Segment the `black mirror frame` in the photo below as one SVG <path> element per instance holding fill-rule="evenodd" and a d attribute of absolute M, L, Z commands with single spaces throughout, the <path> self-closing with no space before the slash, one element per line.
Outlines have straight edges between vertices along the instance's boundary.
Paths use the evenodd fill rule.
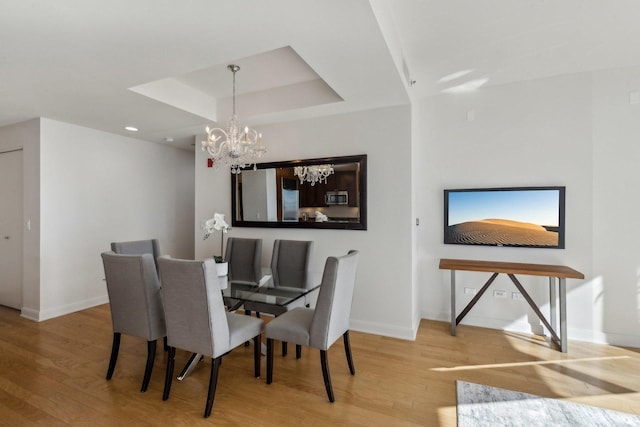
<path fill-rule="evenodd" d="M 237 184 L 237 174 L 231 174 L 231 206 L 232 227 L 286 228 L 315 229 L 332 229 L 363 230 L 367 229 L 367 154 L 360 155 L 307 159 L 276 162 L 260 163 L 255 164 L 256 169 L 284 168 L 304 165 L 333 164 L 359 163 L 360 171 L 358 176 L 359 194 L 359 198 L 358 202 L 360 217 L 360 222 L 356 223 L 305 222 L 246 221 L 242 220 L 237 220 L 237 196 L 236 192 Z M 244 169 L 249 170 L 253 169 L 253 166 Z"/>

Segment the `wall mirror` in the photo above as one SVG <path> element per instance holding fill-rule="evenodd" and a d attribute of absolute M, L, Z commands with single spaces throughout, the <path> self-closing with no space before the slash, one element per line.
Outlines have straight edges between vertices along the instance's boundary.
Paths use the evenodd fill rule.
<path fill-rule="evenodd" d="M 256 168 L 244 168 L 241 174 L 231 174 L 232 196 L 232 227 L 306 228 L 366 230 L 366 197 L 367 155 L 362 155 L 350 156 L 263 163 L 256 164 Z"/>

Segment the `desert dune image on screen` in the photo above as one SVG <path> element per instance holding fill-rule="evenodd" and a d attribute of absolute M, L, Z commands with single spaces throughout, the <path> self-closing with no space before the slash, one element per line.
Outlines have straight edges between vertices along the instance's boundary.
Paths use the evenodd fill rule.
<path fill-rule="evenodd" d="M 446 243 L 510 246 L 525 246 L 554 247 L 558 246 L 559 222 L 559 189 L 529 190 L 454 191 L 448 192 L 448 217 Z"/>

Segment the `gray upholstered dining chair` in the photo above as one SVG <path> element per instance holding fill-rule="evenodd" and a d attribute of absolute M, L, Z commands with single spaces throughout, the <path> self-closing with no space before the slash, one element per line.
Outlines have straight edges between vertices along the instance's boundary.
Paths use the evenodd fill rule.
<path fill-rule="evenodd" d="M 271 260 L 271 268 L 273 279 L 275 286 L 296 287 L 307 288 L 308 286 L 310 256 L 313 241 L 283 240 L 275 240 Z"/>
<path fill-rule="evenodd" d="M 229 267 L 228 272 L 228 279 L 229 283 L 236 282 L 258 283 L 262 276 L 261 264 L 262 248 L 262 239 L 238 238 L 231 237 L 227 241 L 227 243 L 224 261 L 228 262 Z M 225 305 L 229 308 L 239 308 L 239 301 L 226 297 L 224 299 Z"/>
<path fill-rule="evenodd" d="M 309 268 L 313 241 L 283 240 L 275 240 L 272 253 L 271 264 L 271 273 L 274 286 L 286 287 L 307 288 L 310 286 L 309 277 Z M 263 304 L 256 302 L 245 302 L 244 307 L 247 312 L 255 311 L 259 318 L 260 312 L 271 314 L 277 316 L 298 306 L 304 305 L 308 307 L 309 301 L 307 295 L 305 298 L 286 306 L 280 306 Z M 287 343 L 282 341 L 282 353 L 284 357 L 287 353 Z M 296 345 L 296 357 L 300 359 L 301 353 L 301 345 Z"/>
<path fill-rule="evenodd" d="M 157 258 L 161 255 L 159 243 L 158 239 L 149 239 L 145 240 L 128 241 L 118 242 L 111 242 L 110 246 L 112 251 L 118 254 L 135 255 L 148 254 L 152 255 L 156 271 L 158 272 Z M 164 351 L 168 351 L 168 348 L 166 340 L 166 335 L 163 339 L 164 347 Z"/>
<path fill-rule="evenodd" d="M 148 352 L 146 366 L 142 384 L 141 392 L 146 392 L 152 372 L 156 350 L 156 340 L 166 336 L 165 320 L 159 282 L 154 259 L 151 254 L 133 255 L 125 255 L 112 252 L 106 252 L 102 255 L 113 326 L 113 339 L 111 355 L 106 379 L 111 380 L 116 365 L 119 349 L 122 334 L 143 338 L 147 341 Z"/>
<path fill-rule="evenodd" d="M 262 239 L 236 238 L 231 237 L 227 241 L 227 245 L 224 260 L 229 263 L 229 281 L 243 281 L 257 283 L 261 277 L 261 265 Z"/>
<path fill-rule="evenodd" d="M 212 358 L 212 364 L 204 417 L 209 417 L 212 408 L 222 356 L 249 339 L 254 340 L 254 377 L 260 377 L 260 340 L 264 325 L 261 319 L 227 312 L 224 306 L 214 260 L 197 261 L 174 259 L 163 255 L 158 260 L 162 282 L 162 291 L 167 328 L 169 352 L 163 396 L 163 401 L 169 398 L 175 363 L 176 347 Z"/>
<path fill-rule="evenodd" d="M 316 307 L 314 309 L 303 307 L 296 308 L 277 317 L 268 323 L 265 329 L 267 340 L 267 384 L 271 384 L 273 376 L 274 340 L 290 342 L 319 349 L 324 382 L 328 397 L 330 402 L 334 402 L 334 397 L 327 358 L 327 350 L 342 335 L 348 365 L 351 375 L 355 374 L 349 339 L 349 321 L 353 292 L 355 284 L 358 256 L 358 251 L 350 251 L 347 255 L 339 257 L 329 257 L 326 261 Z"/>
<path fill-rule="evenodd" d="M 121 254 L 135 255 L 146 254 L 152 254 L 154 262 L 157 271 L 157 258 L 161 255 L 158 239 L 149 239 L 147 240 L 143 240 L 119 242 L 111 242 L 111 250 L 116 253 Z"/>

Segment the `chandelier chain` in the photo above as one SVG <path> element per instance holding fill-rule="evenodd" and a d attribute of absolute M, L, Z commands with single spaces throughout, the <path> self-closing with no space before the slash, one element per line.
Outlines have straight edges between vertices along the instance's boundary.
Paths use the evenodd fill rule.
<path fill-rule="evenodd" d="M 239 67 L 237 68 L 233 65 L 228 66 L 231 70 L 233 74 L 233 86 L 232 107 L 232 113 L 234 117 L 236 114 L 236 72 L 238 71 Z"/>

